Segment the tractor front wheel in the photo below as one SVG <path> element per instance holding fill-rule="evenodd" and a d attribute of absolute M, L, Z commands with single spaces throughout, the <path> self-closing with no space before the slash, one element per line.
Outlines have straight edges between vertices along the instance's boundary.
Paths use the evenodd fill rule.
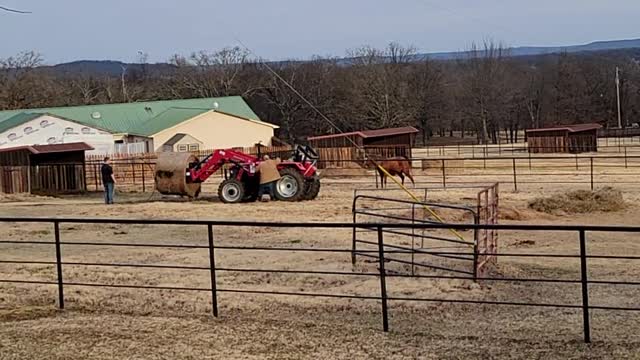
<path fill-rule="evenodd" d="M 281 179 L 276 182 L 275 189 L 275 197 L 279 200 L 292 202 L 301 200 L 305 192 L 305 182 L 303 177 L 297 169 L 289 168 L 285 168 L 280 171 Z"/>
<path fill-rule="evenodd" d="M 320 189 L 321 186 L 319 177 L 317 175 L 312 178 L 312 179 L 305 181 L 305 189 L 303 199 L 306 200 L 313 200 L 318 196 Z"/>
<path fill-rule="evenodd" d="M 218 192 L 219 199 L 224 203 L 239 203 L 243 201 L 245 195 L 245 191 L 243 183 L 235 179 L 231 178 L 222 182 L 219 187 Z"/>

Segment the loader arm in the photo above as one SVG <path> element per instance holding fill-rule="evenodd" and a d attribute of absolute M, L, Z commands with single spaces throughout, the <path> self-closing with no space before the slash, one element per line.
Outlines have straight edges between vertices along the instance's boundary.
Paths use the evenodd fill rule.
<path fill-rule="evenodd" d="M 204 182 L 212 175 L 218 171 L 225 163 L 231 163 L 255 165 L 258 160 L 256 157 L 233 150 L 216 150 L 211 154 L 209 155 L 189 169 L 189 174 L 188 178 L 190 178 L 191 182 Z"/>

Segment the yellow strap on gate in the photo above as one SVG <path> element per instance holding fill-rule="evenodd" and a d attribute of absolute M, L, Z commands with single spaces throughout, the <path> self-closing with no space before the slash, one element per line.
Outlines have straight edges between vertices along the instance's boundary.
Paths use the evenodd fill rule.
<path fill-rule="evenodd" d="M 426 210 L 433 216 L 441 223 L 444 223 L 443 219 L 434 212 L 430 207 L 425 204 L 414 194 L 408 189 L 399 181 L 394 177 L 385 169 L 381 165 L 375 164 L 386 176 L 390 178 L 410 196 L 417 202 L 421 204 L 424 208 Z M 462 241 L 466 241 L 460 233 L 454 229 L 449 228 L 450 233 L 451 232 Z"/>

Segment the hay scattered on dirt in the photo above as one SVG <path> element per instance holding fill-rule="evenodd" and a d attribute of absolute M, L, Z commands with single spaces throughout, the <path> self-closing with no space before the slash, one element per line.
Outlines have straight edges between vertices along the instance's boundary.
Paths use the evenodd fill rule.
<path fill-rule="evenodd" d="M 48 200 L 53 199 L 50 197 L 33 195 L 24 193 L 12 194 L 0 193 L 0 203 L 19 202 L 26 202 L 38 200 Z"/>
<path fill-rule="evenodd" d="M 611 212 L 621 210 L 625 208 L 625 204 L 621 191 L 609 187 L 605 187 L 594 191 L 579 190 L 560 195 L 544 198 L 539 198 L 535 199 L 528 204 L 530 208 L 537 211 L 556 215 L 569 214 L 599 212 Z"/>

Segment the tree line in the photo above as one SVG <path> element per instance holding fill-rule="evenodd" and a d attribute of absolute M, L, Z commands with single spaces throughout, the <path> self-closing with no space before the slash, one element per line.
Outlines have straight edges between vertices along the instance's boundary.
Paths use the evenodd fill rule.
<path fill-rule="evenodd" d="M 615 82 L 615 68 L 619 67 L 622 75 L 620 84 L 622 124 L 626 126 L 640 121 L 640 49 L 574 54 L 556 54 L 527 57 L 511 57 L 508 48 L 492 42 L 486 42 L 472 47 L 457 59 L 436 61 L 417 55 L 415 48 L 392 43 L 382 50 L 367 46 L 349 50 L 346 58 L 315 57 L 307 61 L 264 62 L 251 57 L 248 51 L 238 47 L 224 48 L 213 52 L 201 51 L 186 56 L 175 55 L 165 64 L 149 64 L 144 53 L 135 64 L 123 65 L 119 75 L 86 71 L 61 71 L 44 64 L 42 56 L 32 51 L 0 60 L 0 110 L 79 105 L 238 95 L 243 96 L 261 118 L 281 126 L 279 137 L 291 142 L 310 135 L 331 133 L 336 131 L 290 87 L 295 90 L 344 131 L 415 125 L 421 132 L 420 141 L 427 142 L 434 136 L 451 136 L 471 138 L 480 142 L 497 142 L 499 137 L 517 141 L 519 130 L 553 125 L 598 122 L 612 127 L 617 126 L 617 96 Z"/>

